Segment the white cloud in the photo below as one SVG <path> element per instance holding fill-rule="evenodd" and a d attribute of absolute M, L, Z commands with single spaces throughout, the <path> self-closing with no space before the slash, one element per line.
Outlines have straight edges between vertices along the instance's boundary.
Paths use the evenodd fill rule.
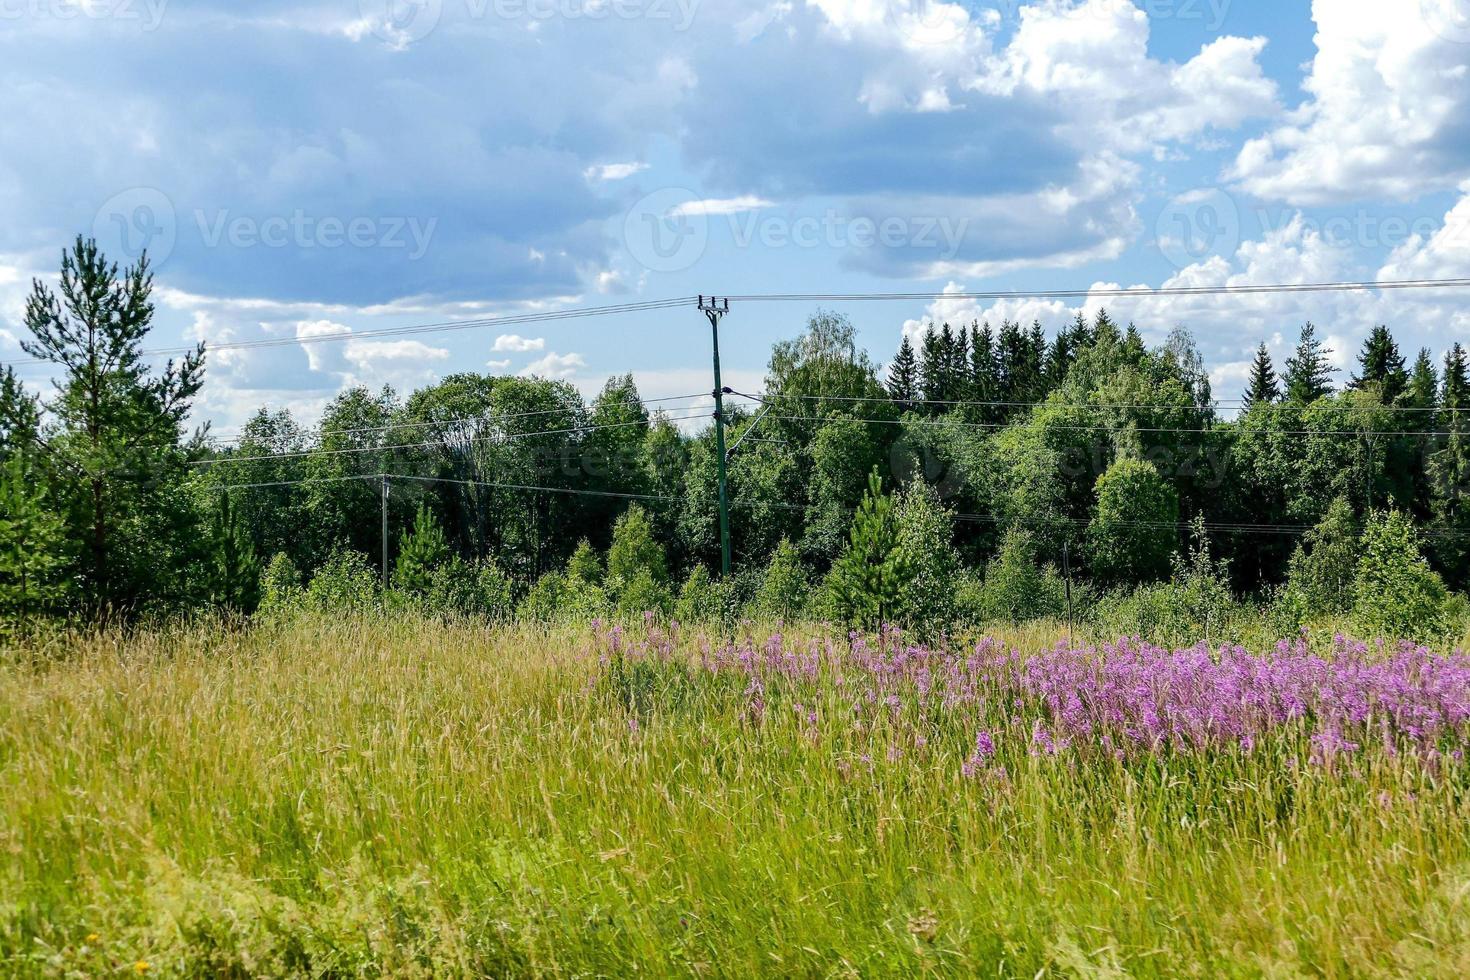
<path fill-rule="evenodd" d="M 648 169 L 648 164 L 639 162 L 626 162 L 595 165 L 588 168 L 584 171 L 585 176 L 590 180 L 613 181 L 622 180 Z"/>
<path fill-rule="evenodd" d="M 545 346 L 545 338 L 526 338 L 514 334 L 497 336 L 491 351 L 498 352 L 526 352 L 543 350 Z"/>
<path fill-rule="evenodd" d="M 725 216 L 773 206 L 774 202 L 752 195 L 744 195 L 739 197 L 724 199 L 708 199 L 685 202 L 672 209 L 669 213 L 669 217 L 703 216 Z"/>
<path fill-rule="evenodd" d="M 524 377 L 538 377 L 554 380 L 562 380 L 572 377 L 580 370 L 586 368 L 586 363 L 582 355 L 575 353 L 563 355 L 550 351 L 543 357 L 527 365 L 519 374 Z"/>
<path fill-rule="evenodd" d="M 486 362 L 486 366 L 492 370 L 498 372 L 503 371 L 509 368 L 512 362 L 510 359 L 505 359 L 501 360 L 490 360 Z"/>
<path fill-rule="evenodd" d="M 1300 205 L 1383 197 L 1402 199 L 1451 188 L 1470 174 L 1470 145 L 1464 137 L 1470 106 L 1470 34 L 1455 39 L 1450 31 L 1435 32 L 1431 15 L 1436 2 L 1447 8 L 1461 0 L 1406 0 L 1402 3 L 1377 3 L 1354 0 L 1314 0 L 1317 51 L 1304 84 L 1308 99 L 1281 126 L 1243 145 L 1230 174 L 1252 194 Z"/>

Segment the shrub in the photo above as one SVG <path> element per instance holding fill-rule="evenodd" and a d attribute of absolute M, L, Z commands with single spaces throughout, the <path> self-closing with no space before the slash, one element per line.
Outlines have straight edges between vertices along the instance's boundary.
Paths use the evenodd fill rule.
<path fill-rule="evenodd" d="M 654 538 L 651 523 L 642 507 L 633 505 L 616 521 L 607 561 L 607 587 L 615 597 L 646 574 L 655 583 L 661 584 L 667 582 L 668 574 L 663 549 Z"/>
<path fill-rule="evenodd" d="M 1364 530 L 1361 556 L 1358 562 L 1354 588 L 1356 596 L 1353 619 L 1363 633 L 1389 638 L 1418 640 L 1442 635 L 1446 628 L 1445 610 L 1447 591 L 1442 581 L 1422 556 L 1418 533 L 1407 516 L 1396 510 L 1372 515 Z"/>
<path fill-rule="evenodd" d="M 897 510 L 899 546 L 909 558 L 911 577 L 899 604 L 894 619 L 922 633 L 933 633 L 952 625 L 956 615 L 956 586 L 961 575 L 962 561 L 953 544 L 953 517 L 943 506 L 934 488 L 922 481 L 916 481 L 901 495 Z"/>
<path fill-rule="evenodd" d="M 674 618 L 683 623 L 702 623 L 718 619 L 722 612 L 719 591 L 705 566 L 697 563 L 691 570 L 682 587 L 674 608 Z"/>
<path fill-rule="evenodd" d="M 1285 595 L 1280 597 L 1281 604 L 1302 623 L 1315 616 L 1342 614 L 1354 606 L 1360 530 L 1350 504 L 1344 497 L 1334 499 L 1323 520 L 1305 535 L 1290 559 Z"/>
<path fill-rule="evenodd" d="M 377 604 L 380 597 L 378 575 L 363 554 L 346 548 L 339 548 L 333 552 L 312 578 L 305 594 L 306 603 L 312 608 L 322 611 L 363 608 Z"/>
<path fill-rule="evenodd" d="M 288 555 L 282 551 L 274 555 L 261 574 L 259 611 L 268 614 L 289 612 L 300 608 L 304 598 L 300 574 Z"/>
<path fill-rule="evenodd" d="M 1034 539 L 1028 530 L 1013 527 L 1005 533 L 999 553 L 988 563 L 983 585 L 979 593 L 979 611 L 984 621 L 1018 623 L 1031 619 L 1062 616 L 1066 613 L 1065 583 L 1053 568 L 1039 566 Z"/>
<path fill-rule="evenodd" d="M 490 560 L 471 565 L 456 555 L 432 571 L 428 590 L 424 597 L 424 605 L 431 611 L 500 620 L 509 618 L 514 610 L 512 581 Z"/>
<path fill-rule="evenodd" d="M 1087 552 L 1092 570 L 1099 580 L 1106 582 L 1152 580 L 1161 578 L 1169 572 L 1171 555 L 1177 546 L 1178 496 L 1152 464 L 1138 459 L 1123 458 L 1114 462 L 1096 482 L 1096 511 L 1087 529 Z"/>
<path fill-rule="evenodd" d="M 808 574 L 795 546 L 787 539 L 783 538 L 773 553 L 764 572 L 752 603 L 752 612 L 756 617 L 787 620 L 800 616 L 808 604 L 811 587 Z"/>
<path fill-rule="evenodd" d="M 567 564 L 566 573 L 568 578 L 577 579 L 587 583 L 599 585 L 603 582 L 604 572 L 601 560 L 597 552 L 584 537 L 578 544 Z"/>
<path fill-rule="evenodd" d="M 624 615 L 639 615 L 649 612 L 667 615 L 673 607 L 673 597 L 666 583 L 656 576 L 653 569 L 645 568 L 630 578 L 620 578 L 616 604 L 617 611 Z M 584 586 L 590 590 L 596 586 Z"/>

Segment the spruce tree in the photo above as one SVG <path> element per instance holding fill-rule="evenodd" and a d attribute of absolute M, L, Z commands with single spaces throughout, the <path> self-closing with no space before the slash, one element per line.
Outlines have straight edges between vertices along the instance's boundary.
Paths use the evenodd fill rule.
<path fill-rule="evenodd" d="M 996 360 L 997 354 L 993 330 L 987 320 L 982 326 L 972 325 L 970 348 L 970 389 L 972 399 L 984 402 L 998 401 L 1000 389 L 998 381 Z M 976 415 L 983 422 L 993 422 L 1002 417 L 994 405 L 981 405 Z"/>
<path fill-rule="evenodd" d="M 921 343 L 919 371 L 922 400 L 930 401 L 941 398 L 944 387 L 944 374 L 946 363 L 946 354 L 939 331 L 931 323 Z"/>
<path fill-rule="evenodd" d="M 902 337 L 900 347 L 893 361 L 888 367 L 886 387 L 891 398 L 905 410 L 911 409 L 919 396 L 919 376 L 917 359 L 907 334 Z"/>
<path fill-rule="evenodd" d="M 1419 353 L 1409 376 L 1409 380 L 1405 394 L 1408 407 L 1419 409 L 1434 409 L 1438 403 L 1439 378 L 1430 351 L 1424 347 Z M 1429 428 L 1433 420 L 1431 411 L 1414 412 L 1414 418 L 1408 420 L 1421 428 Z"/>
<path fill-rule="evenodd" d="M 1385 325 L 1375 326 L 1365 341 L 1359 356 L 1360 372 L 1352 378 L 1349 387 L 1360 390 L 1370 384 L 1379 385 L 1384 403 L 1391 403 L 1401 395 L 1407 387 L 1409 379 L 1404 360 L 1393 337 Z"/>
<path fill-rule="evenodd" d="M 1266 343 L 1262 342 L 1258 347 L 1252 367 L 1248 387 L 1243 397 L 1244 407 L 1248 410 L 1258 404 L 1272 404 L 1280 399 L 1280 388 L 1272 359 Z"/>
<path fill-rule="evenodd" d="M 1299 405 L 1308 405 L 1332 392 L 1331 376 L 1337 369 L 1331 366 L 1328 358 L 1332 351 L 1324 347 L 1321 341 L 1316 337 L 1315 326 L 1308 321 L 1302 329 L 1297 347 L 1293 356 L 1287 360 L 1284 379 L 1287 399 Z"/>

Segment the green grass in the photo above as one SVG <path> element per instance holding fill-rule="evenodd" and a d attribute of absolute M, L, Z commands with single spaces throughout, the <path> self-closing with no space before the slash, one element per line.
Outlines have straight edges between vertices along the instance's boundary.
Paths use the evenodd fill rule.
<path fill-rule="evenodd" d="M 814 732 L 775 695 L 764 725 L 749 722 L 741 683 L 668 664 L 636 663 L 615 676 L 599 664 L 588 636 L 370 620 L 300 622 L 239 633 L 203 627 L 136 636 L 76 638 L 0 668 L 0 973 L 27 975 L 649 975 L 1470 976 L 1470 811 L 1464 783 L 1370 754 L 1351 775 L 1287 763 L 1287 750 L 1130 763 L 1006 757 L 1007 781 L 962 780 L 959 769 L 975 731 L 940 729 L 926 749 L 892 763 L 880 753 L 893 736 L 826 722 Z M 828 684 L 821 693 L 823 718 L 841 718 L 844 693 Z M 1035 633 L 1013 638 L 1023 649 L 1052 639 Z M 679 649 L 698 657 L 693 635 Z"/>

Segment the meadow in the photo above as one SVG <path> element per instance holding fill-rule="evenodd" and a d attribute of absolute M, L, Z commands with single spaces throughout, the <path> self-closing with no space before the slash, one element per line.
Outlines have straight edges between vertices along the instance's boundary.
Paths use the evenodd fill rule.
<path fill-rule="evenodd" d="M 1133 640 L 1069 646 L 1048 626 L 926 646 L 899 635 L 743 628 L 730 637 L 650 625 L 533 630 L 394 616 L 299 617 L 244 629 L 211 624 L 69 638 L 12 650 L 0 666 L 0 974 L 28 976 L 628 976 L 1470 976 L 1470 657 L 1447 650 L 1319 637 L 1258 649 L 1161 649 Z"/>

